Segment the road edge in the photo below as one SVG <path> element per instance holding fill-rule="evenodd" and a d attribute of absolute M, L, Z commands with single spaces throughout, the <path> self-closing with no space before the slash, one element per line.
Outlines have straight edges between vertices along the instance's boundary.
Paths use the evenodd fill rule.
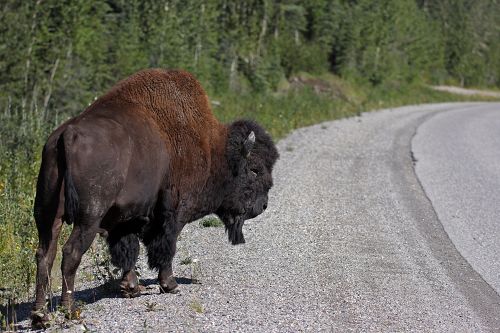
<path fill-rule="evenodd" d="M 405 198 L 405 205 L 418 223 L 416 227 L 426 242 L 435 258 L 453 283 L 454 287 L 462 294 L 480 321 L 484 329 L 490 331 L 500 330 L 500 296 L 483 278 L 458 251 L 445 229 L 438 216 L 433 205 L 426 192 L 416 172 L 415 166 L 418 161 L 414 158 L 413 142 L 420 126 L 442 112 L 452 112 L 457 109 L 449 108 L 423 115 L 408 133 L 399 132 L 395 138 L 401 145 L 406 140 L 409 151 L 408 158 L 404 161 L 392 160 L 396 164 L 401 164 L 393 170 L 408 170 L 409 166 L 412 172 L 401 172 L 398 176 L 407 183 L 416 185 L 413 191 L 413 199 L 411 204 L 407 201 L 411 198 Z M 476 102 L 475 105 L 463 106 L 467 108 L 477 106 Z"/>

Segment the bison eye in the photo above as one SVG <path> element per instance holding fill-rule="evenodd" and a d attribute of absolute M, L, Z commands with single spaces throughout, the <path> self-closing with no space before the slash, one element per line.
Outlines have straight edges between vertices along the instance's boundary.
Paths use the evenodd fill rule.
<path fill-rule="evenodd" d="M 256 169 L 251 169 L 250 172 L 251 175 L 255 177 L 256 177 L 258 173 Z"/>

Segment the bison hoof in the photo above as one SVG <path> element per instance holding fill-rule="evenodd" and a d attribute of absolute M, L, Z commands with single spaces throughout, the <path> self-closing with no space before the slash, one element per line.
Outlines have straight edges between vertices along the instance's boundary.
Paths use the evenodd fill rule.
<path fill-rule="evenodd" d="M 136 274 L 134 270 L 125 271 L 120 284 L 120 290 L 123 297 L 128 298 L 134 298 L 140 296 L 142 291 L 146 289 L 140 285 Z"/>
<path fill-rule="evenodd" d="M 32 329 L 45 329 L 49 327 L 50 327 L 50 319 L 47 313 L 42 312 L 44 311 L 39 310 L 37 311 L 32 311 L 31 315 L 32 323 L 31 322 Z"/>
<path fill-rule="evenodd" d="M 128 281 L 123 281 L 120 285 L 120 289 L 121 293 L 124 298 L 133 298 L 137 297 L 141 295 L 141 292 L 145 290 L 144 286 L 132 283 L 128 283 Z"/>
<path fill-rule="evenodd" d="M 134 288 L 121 288 L 121 293 L 124 298 L 132 298 L 139 297 L 141 294 L 145 289 L 143 286 L 139 285 Z"/>
<path fill-rule="evenodd" d="M 176 294 L 180 292 L 179 288 L 174 276 L 170 276 L 164 281 L 160 281 L 160 293 L 167 293 Z"/>
<path fill-rule="evenodd" d="M 171 289 L 164 287 L 160 286 L 159 289 L 161 294 L 165 293 L 176 294 L 180 292 L 179 288 L 177 287 L 173 288 L 175 289 Z"/>

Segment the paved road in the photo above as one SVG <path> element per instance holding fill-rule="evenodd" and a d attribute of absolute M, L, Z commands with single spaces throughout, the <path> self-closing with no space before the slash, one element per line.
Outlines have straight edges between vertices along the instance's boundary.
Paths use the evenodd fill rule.
<path fill-rule="evenodd" d="M 430 199 L 439 218 L 456 247 L 472 266 L 500 294 L 500 104 L 453 110 L 455 111 L 439 113 L 420 126 L 412 144 L 414 155 L 417 160 L 416 171 L 427 195 Z"/>
<path fill-rule="evenodd" d="M 298 130 L 279 143 L 281 158 L 276 167 L 275 179 L 268 210 L 260 217 L 245 224 L 246 245 L 235 247 L 228 245 L 222 228 L 203 228 L 194 223 L 183 231 L 176 260 L 176 275 L 181 278 L 182 292 L 178 295 L 158 295 L 152 272 L 142 271 L 148 289 L 145 295 L 133 300 L 114 298 L 91 289 L 76 295 L 85 297 L 88 303 L 82 314 L 88 328 L 101 332 L 175 331 L 212 332 L 347 332 L 413 331 L 422 332 L 500 332 L 500 296 L 465 260 L 450 240 L 415 174 L 411 151 L 411 140 L 420 125 L 456 109 L 485 110 L 489 108 L 498 108 L 498 104 L 439 104 L 404 108 L 364 114 L 360 117 L 331 122 Z M 180 260 L 187 257 L 196 258 L 198 267 L 195 271 L 202 284 L 188 284 L 193 267 L 180 265 Z"/>

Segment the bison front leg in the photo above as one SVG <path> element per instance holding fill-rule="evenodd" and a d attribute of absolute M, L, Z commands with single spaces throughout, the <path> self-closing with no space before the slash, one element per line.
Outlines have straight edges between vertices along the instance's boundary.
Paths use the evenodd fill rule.
<path fill-rule="evenodd" d="M 158 277 L 160 288 L 160 293 L 172 293 L 174 294 L 179 292 L 178 287 L 178 285 L 175 278 L 173 274 L 172 262 L 171 260 L 170 264 L 164 267 L 160 268 L 159 272 Z"/>
<path fill-rule="evenodd" d="M 161 293 L 178 293 L 178 285 L 173 274 L 172 262 L 176 251 L 176 246 L 177 238 L 183 227 L 173 223 L 164 227 L 161 232 L 157 233 L 151 241 L 146 243 L 148 254 L 148 262 L 150 267 L 158 270 L 158 277 Z"/>
<path fill-rule="evenodd" d="M 135 234 L 121 235 L 116 235 L 112 233 L 108 237 L 108 243 L 111 256 L 111 260 L 112 264 L 122 269 L 123 274 L 121 284 L 120 282 L 120 287 L 123 297 L 130 298 L 140 296 L 141 292 L 141 288 L 135 271 L 135 267 L 139 253 L 139 242 L 138 238 Z"/>

